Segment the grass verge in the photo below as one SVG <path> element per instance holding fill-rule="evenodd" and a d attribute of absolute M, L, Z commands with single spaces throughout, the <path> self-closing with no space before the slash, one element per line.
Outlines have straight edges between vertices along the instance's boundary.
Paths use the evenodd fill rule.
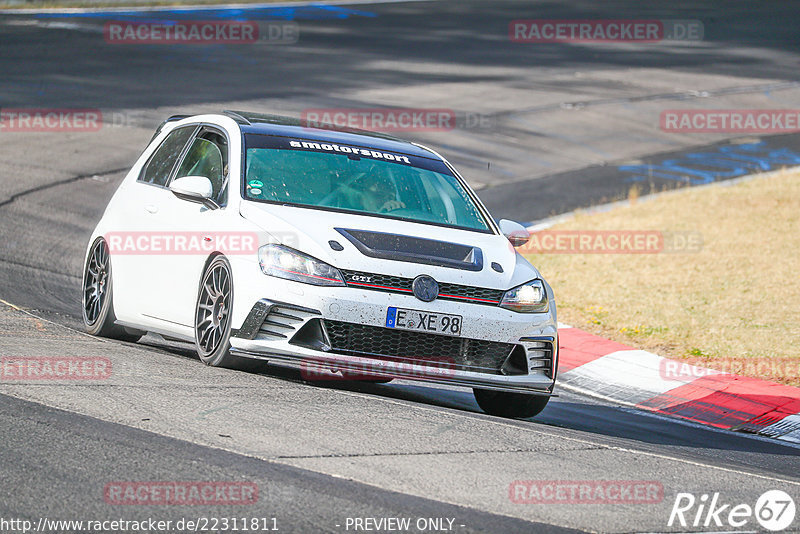
<path fill-rule="evenodd" d="M 664 250 L 658 253 L 541 253 L 525 255 L 554 287 L 560 321 L 636 347 L 705 367 L 800 386 L 800 173 L 787 171 L 735 184 L 682 190 L 596 214 L 579 214 L 547 231 L 551 233 L 590 233 L 600 231 L 662 231 L 667 249 L 692 236 L 702 238 L 702 245 L 688 251 Z M 533 235 L 543 244 L 542 233 Z"/>

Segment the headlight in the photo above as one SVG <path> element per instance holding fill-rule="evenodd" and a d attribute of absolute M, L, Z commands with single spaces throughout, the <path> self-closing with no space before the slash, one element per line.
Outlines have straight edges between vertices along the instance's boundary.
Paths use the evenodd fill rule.
<path fill-rule="evenodd" d="M 260 268 L 264 274 L 277 277 L 320 286 L 345 286 L 343 278 L 339 270 L 319 260 L 283 245 L 270 244 L 261 247 L 258 252 Z"/>
<path fill-rule="evenodd" d="M 537 279 L 519 286 L 510 290 L 506 291 L 501 302 L 500 306 L 517 312 L 528 313 L 540 313 L 548 311 L 548 300 L 545 288 L 542 280 Z"/>

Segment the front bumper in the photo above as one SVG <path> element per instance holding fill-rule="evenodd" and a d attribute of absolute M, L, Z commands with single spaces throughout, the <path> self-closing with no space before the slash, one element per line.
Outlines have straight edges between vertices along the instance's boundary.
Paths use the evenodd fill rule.
<path fill-rule="evenodd" d="M 558 360 L 558 342 L 554 311 L 549 314 L 519 314 L 498 308 L 489 308 L 472 304 L 423 303 L 411 297 L 371 293 L 351 288 L 326 288 L 326 295 L 316 294 L 319 288 L 306 288 L 317 295 L 300 299 L 304 305 L 265 299 L 257 301 L 231 337 L 232 353 L 244 357 L 267 360 L 276 364 L 299 368 L 303 377 L 309 380 L 329 380 L 337 377 L 398 378 L 468 387 L 551 396 L 553 392 Z M 387 306 L 396 306 L 464 315 L 463 338 L 398 330 L 384 327 Z M 349 299 L 336 298 L 345 294 Z"/>

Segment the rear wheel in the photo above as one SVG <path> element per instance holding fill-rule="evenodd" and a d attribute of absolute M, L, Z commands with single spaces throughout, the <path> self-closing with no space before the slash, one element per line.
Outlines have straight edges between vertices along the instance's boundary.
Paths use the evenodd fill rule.
<path fill-rule="evenodd" d="M 233 299 L 233 284 L 230 264 L 224 256 L 216 256 L 208 265 L 201 280 L 195 315 L 195 341 L 196 349 L 201 361 L 210 366 L 246 370 L 257 370 L 262 364 L 256 360 L 238 357 L 230 354 L 230 334 L 231 330 L 230 315 Z"/>
<path fill-rule="evenodd" d="M 549 400 L 548 396 L 540 396 L 521 393 L 504 392 L 480 389 L 473 389 L 475 398 L 479 406 L 488 414 L 509 418 L 529 418 L 538 415 L 546 406 Z"/>
<path fill-rule="evenodd" d="M 88 256 L 83 275 L 83 293 L 82 297 L 83 319 L 87 332 L 92 335 L 117 339 L 130 342 L 137 342 L 144 333 L 117 325 L 113 307 L 111 266 L 108 247 L 104 239 L 100 237 L 95 240 Z"/>

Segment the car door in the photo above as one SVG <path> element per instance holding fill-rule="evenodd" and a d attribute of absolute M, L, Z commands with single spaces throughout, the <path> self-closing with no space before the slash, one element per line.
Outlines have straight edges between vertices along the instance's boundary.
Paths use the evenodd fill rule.
<path fill-rule="evenodd" d="M 205 125 L 197 131 L 181 158 L 171 180 L 187 176 L 202 176 L 208 178 L 212 185 L 212 199 L 220 208 L 215 208 L 171 194 L 160 205 L 158 220 L 162 230 L 174 235 L 171 253 L 159 255 L 157 262 L 158 281 L 153 285 L 158 293 L 151 312 L 153 316 L 164 322 L 184 329 L 193 328 L 196 301 L 201 277 L 207 260 L 220 236 L 226 234 L 226 212 L 230 156 L 227 135 L 219 129 Z"/>
<path fill-rule="evenodd" d="M 166 186 L 198 125 L 190 125 L 177 128 L 168 134 L 143 166 L 138 177 L 126 191 L 126 199 L 120 212 L 117 227 L 120 231 L 106 237 L 110 248 L 113 270 L 115 308 L 129 315 L 118 319 L 146 326 L 151 326 L 152 302 L 159 293 L 154 284 L 159 261 L 153 250 L 153 237 L 160 229 L 159 213 L 164 207 L 164 202 L 172 196 Z"/>

